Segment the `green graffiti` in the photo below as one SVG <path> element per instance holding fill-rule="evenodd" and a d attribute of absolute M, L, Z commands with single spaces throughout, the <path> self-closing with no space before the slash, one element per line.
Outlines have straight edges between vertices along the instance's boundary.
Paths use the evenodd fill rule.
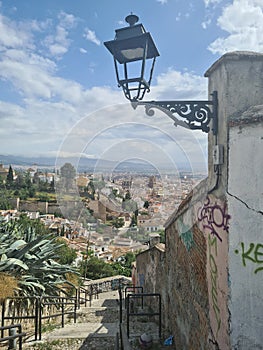
<path fill-rule="evenodd" d="M 246 250 L 244 242 L 241 242 L 241 254 L 243 266 L 246 267 L 248 262 L 250 262 L 258 266 L 255 268 L 254 273 L 257 274 L 258 272 L 263 270 L 263 244 L 257 243 L 258 244 L 250 243 L 248 248 Z M 236 249 L 234 254 L 238 254 L 240 253 L 238 249 Z"/>
<path fill-rule="evenodd" d="M 178 221 L 178 230 L 179 236 L 181 240 L 189 253 L 190 250 L 194 245 L 193 233 L 190 226 L 184 223 L 182 218 L 179 218 Z"/>
<path fill-rule="evenodd" d="M 211 283 L 210 296 L 211 294 L 212 304 L 217 324 L 217 327 L 216 336 L 218 336 L 218 333 L 221 327 L 221 315 L 219 306 L 218 295 L 218 279 L 219 277 L 218 272 L 218 268 L 217 266 L 215 257 L 217 257 L 217 241 L 218 241 L 216 237 L 209 234 L 208 237 L 209 262 L 209 263 Z"/>
<path fill-rule="evenodd" d="M 194 245 L 193 234 L 190 229 L 189 231 L 187 231 L 181 234 L 180 237 L 185 246 L 187 250 L 187 251 L 191 251 L 190 250 L 193 246 Z"/>

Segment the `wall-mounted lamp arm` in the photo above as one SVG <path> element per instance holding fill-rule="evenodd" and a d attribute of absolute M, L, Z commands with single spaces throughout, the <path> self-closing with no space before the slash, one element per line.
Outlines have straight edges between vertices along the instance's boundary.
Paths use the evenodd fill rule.
<path fill-rule="evenodd" d="M 150 116 L 154 116 L 154 108 L 158 109 L 165 113 L 167 116 L 173 120 L 175 126 L 181 126 L 190 129 L 194 129 L 201 130 L 207 133 L 210 131 L 210 122 L 212 119 L 212 130 L 214 135 L 217 135 L 218 127 L 218 115 L 217 108 L 218 104 L 217 95 L 217 91 L 215 91 L 211 94 L 212 96 L 212 100 L 204 101 L 136 101 L 132 101 L 132 106 L 135 110 L 138 105 L 144 105 L 146 114 Z M 178 119 L 176 116 L 177 116 L 186 120 Z"/>

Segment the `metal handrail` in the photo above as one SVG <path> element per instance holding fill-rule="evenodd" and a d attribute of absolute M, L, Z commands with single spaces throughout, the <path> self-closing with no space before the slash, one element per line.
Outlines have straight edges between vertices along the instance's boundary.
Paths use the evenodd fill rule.
<path fill-rule="evenodd" d="M 14 297 L 10 298 L 6 298 L 2 303 L 2 306 L 1 329 L 8 326 L 5 326 L 5 320 L 9 320 L 13 321 L 18 320 L 28 320 L 33 319 L 34 321 L 34 330 L 35 340 L 37 340 L 38 331 L 39 305 L 39 297 Z M 31 315 L 27 315 L 7 316 L 5 315 L 6 309 L 6 304 L 7 300 L 18 300 L 22 301 L 24 300 L 28 300 L 33 302 L 32 306 L 33 310 Z M 3 330 L 1 330 L 1 335 L 3 338 Z"/>
<path fill-rule="evenodd" d="M 65 319 L 65 315 L 74 314 L 74 322 L 76 323 L 77 306 L 78 304 L 77 293 L 75 297 L 65 297 L 53 296 L 31 297 L 16 297 L 8 298 L 2 302 L 2 318 L 1 322 L 2 328 L 5 327 L 5 320 L 12 320 L 10 321 L 19 320 L 23 320 L 30 319 L 34 320 L 34 328 L 35 340 L 41 340 L 42 334 L 42 320 L 61 316 L 61 324 L 64 328 Z M 32 315 L 21 315 L 7 316 L 5 315 L 6 309 L 6 304 L 7 300 L 29 300 L 33 301 L 32 308 Z M 59 312 L 54 313 L 47 316 L 43 316 L 43 308 L 46 306 L 52 306 L 50 305 L 59 306 L 60 308 Z M 64 308 L 68 306 L 73 306 L 73 310 L 68 310 Z M 1 335 L 3 338 L 3 330 L 1 330 Z"/>
<path fill-rule="evenodd" d="M 76 324 L 77 313 L 77 309 L 80 308 L 80 304 L 83 303 L 87 306 L 87 302 L 91 303 L 93 297 L 98 298 L 101 290 L 105 288 L 107 283 L 107 289 L 112 289 L 114 284 L 113 281 L 117 280 L 117 285 L 123 288 L 123 276 L 117 276 L 114 278 L 104 279 L 93 281 L 89 281 L 87 285 L 76 288 L 76 292 L 74 297 L 46 296 L 22 297 L 16 297 L 8 298 L 2 302 L 2 310 L 1 325 L 0 329 L 2 339 L 4 330 L 11 326 L 5 326 L 5 321 L 8 320 L 14 321 L 15 320 L 23 320 L 30 319 L 34 321 L 34 330 L 35 340 L 41 340 L 42 334 L 42 321 L 45 319 L 61 316 L 61 324 L 64 328 L 65 319 L 65 315 L 74 314 L 74 321 Z M 9 300 L 27 300 L 31 301 L 32 311 L 30 315 L 18 315 L 10 316 L 5 315 L 6 311 L 6 302 Z M 46 316 L 43 315 L 43 307 L 50 305 L 54 305 L 62 307 L 60 311 Z M 73 310 L 66 310 L 67 306 L 73 306 Z M 84 297 L 80 295 L 84 293 Z M 26 336 L 26 333 L 22 334 Z"/>
<path fill-rule="evenodd" d="M 19 350 L 22 350 L 22 337 L 23 337 L 27 334 L 24 332 L 22 332 L 22 328 L 21 324 L 15 324 L 7 326 L 1 327 L 0 326 L 1 334 L 2 334 L 0 339 L 0 343 L 1 342 L 9 341 L 9 347 L 11 350 L 11 341 L 16 339 L 19 338 Z M 18 333 L 11 335 L 10 330 L 17 328 L 18 328 Z M 3 331 L 5 330 L 9 330 L 9 336 L 3 337 Z"/>
<path fill-rule="evenodd" d="M 61 327 L 63 328 L 65 324 L 65 315 L 74 315 L 74 323 L 76 323 L 76 315 L 78 302 L 76 298 L 77 297 L 68 297 L 46 296 L 42 296 L 40 299 L 39 323 L 39 340 L 41 340 L 42 336 L 42 320 L 47 319 L 53 318 L 62 316 L 61 317 Z M 45 315 L 47 316 L 42 315 L 42 311 L 45 306 L 58 306 L 61 308 L 61 312 L 58 312 L 53 314 Z M 66 310 L 65 306 L 73 306 L 73 310 Z"/>
<path fill-rule="evenodd" d="M 159 316 L 159 320 L 158 324 L 159 328 L 159 338 L 161 338 L 161 295 L 158 293 L 139 293 L 135 294 L 128 294 L 127 299 L 127 335 L 129 339 L 130 316 Z M 149 312 L 145 311 L 141 312 L 136 312 L 132 306 L 131 308 L 131 302 L 133 299 L 142 298 L 142 304 L 145 297 L 158 297 L 158 311 L 154 312 Z"/>
<path fill-rule="evenodd" d="M 124 293 L 125 305 L 125 310 L 127 307 L 127 295 L 130 294 L 134 294 L 140 292 L 142 295 L 143 291 L 143 287 L 141 286 L 130 285 L 130 286 L 125 287 Z M 142 308 L 143 306 L 143 298 L 142 300 Z"/>

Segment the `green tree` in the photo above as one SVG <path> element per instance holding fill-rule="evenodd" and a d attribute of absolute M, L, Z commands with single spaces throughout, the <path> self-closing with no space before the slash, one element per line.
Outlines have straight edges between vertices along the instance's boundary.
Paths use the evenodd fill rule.
<path fill-rule="evenodd" d="M 147 199 L 144 203 L 143 207 L 146 209 L 148 209 L 149 205 L 149 201 Z"/>
<path fill-rule="evenodd" d="M 0 209 L 4 210 L 11 209 L 11 206 L 10 201 L 11 195 L 10 191 L 6 190 L 8 189 L 2 188 L 0 191 Z"/>
<path fill-rule="evenodd" d="M 113 269 L 116 271 L 116 274 L 120 274 L 129 277 L 131 277 L 132 269 L 132 265 L 133 263 L 136 259 L 135 255 L 131 252 L 127 252 L 119 261 L 112 264 Z"/>
<path fill-rule="evenodd" d="M 50 183 L 50 192 L 55 192 L 55 179 L 53 175 L 52 177 L 52 181 Z"/>
<path fill-rule="evenodd" d="M 24 175 L 24 178 L 26 189 L 29 190 L 31 189 L 33 185 L 30 175 L 31 174 L 27 171 Z"/>
<path fill-rule="evenodd" d="M 160 243 L 165 243 L 165 231 L 163 230 L 161 230 L 156 233 L 159 233 L 160 237 Z"/>
<path fill-rule="evenodd" d="M 24 177 L 22 173 L 18 173 L 18 174 L 15 181 L 14 188 L 17 190 L 21 190 L 19 189 L 25 188 L 25 182 Z"/>
<path fill-rule="evenodd" d="M 125 200 L 130 200 L 131 199 L 131 195 L 129 191 L 127 191 L 125 195 Z"/>
<path fill-rule="evenodd" d="M 115 275 L 116 273 L 112 267 L 111 264 L 107 263 L 102 260 L 101 260 L 96 257 L 91 257 L 88 261 L 83 260 L 80 267 L 81 276 L 92 279 L 98 279 Z M 85 275 L 86 272 L 86 277 Z"/>
<path fill-rule="evenodd" d="M 95 196 L 95 188 L 94 184 L 92 180 L 90 180 L 86 188 L 87 194 L 88 192 L 88 197 L 93 200 L 94 200 Z"/>
<path fill-rule="evenodd" d="M 112 226 L 116 228 L 120 228 L 124 226 L 124 219 L 122 218 L 117 218 L 112 221 Z"/>
<path fill-rule="evenodd" d="M 57 257 L 56 260 L 56 261 L 62 265 L 70 265 L 74 262 L 77 257 L 77 254 L 75 249 L 69 247 L 67 243 L 66 243 L 64 239 L 58 238 L 57 241 L 59 243 L 59 247 L 57 250 L 58 259 Z"/>
<path fill-rule="evenodd" d="M 132 263 L 135 262 L 136 258 L 135 254 L 131 252 L 127 252 L 124 257 L 123 262 L 123 264 L 125 267 L 132 268 Z"/>
<path fill-rule="evenodd" d="M 6 187 L 8 188 L 12 188 L 14 183 L 14 176 L 12 167 L 10 164 L 9 169 L 6 179 Z"/>
<path fill-rule="evenodd" d="M 138 226 L 137 225 L 138 213 L 138 209 L 136 209 L 133 214 L 132 217 L 130 227 Z"/>
<path fill-rule="evenodd" d="M 105 181 L 103 179 L 99 180 L 100 179 L 94 179 L 93 182 L 95 189 L 101 190 L 101 189 L 105 187 Z"/>

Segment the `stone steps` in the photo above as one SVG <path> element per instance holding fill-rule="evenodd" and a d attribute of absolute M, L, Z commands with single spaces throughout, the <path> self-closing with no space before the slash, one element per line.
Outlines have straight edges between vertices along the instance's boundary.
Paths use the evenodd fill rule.
<path fill-rule="evenodd" d="M 52 331 L 42 334 L 42 342 L 27 343 L 23 349 L 46 350 L 93 350 L 97 349 L 110 350 L 114 350 L 114 346 L 116 341 L 116 334 L 119 333 L 119 313 L 118 292 L 114 291 L 99 294 L 99 299 L 92 300 L 92 305 L 86 307 L 82 306 L 77 312 L 77 323 L 74 324 L 72 319 L 66 324 L 64 328 L 57 328 Z M 148 319 L 139 317 L 130 318 L 130 342 L 134 350 L 140 348 L 138 344 L 139 336 L 145 332 L 152 334 L 153 338 L 157 341 L 158 337 L 158 328 L 156 324 Z M 126 328 L 126 312 L 124 308 L 123 315 L 124 328 Z"/>

